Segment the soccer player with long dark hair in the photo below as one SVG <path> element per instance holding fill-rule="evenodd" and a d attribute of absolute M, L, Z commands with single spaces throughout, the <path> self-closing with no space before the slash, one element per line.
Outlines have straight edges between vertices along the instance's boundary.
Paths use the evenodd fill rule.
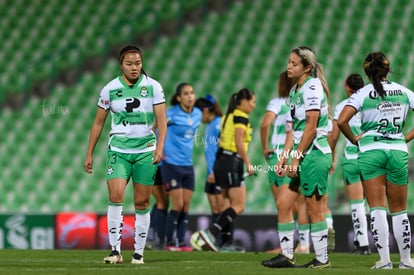
<path fill-rule="evenodd" d="M 402 131 L 409 109 L 414 109 L 414 93 L 407 88 L 387 78 L 390 71 L 390 61 L 383 52 L 372 52 L 367 55 L 364 61 L 363 66 L 365 73 L 371 82 L 349 98 L 337 121 L 339 128 L 349 141 L 359 147 L 358 163 L 360 167 L 365 195 L 370 208 L 371 224 L 371 229 L 380 260 L 376 262 L 372 269 L 392 269 L 393 267 L 390 257 L 389 246 L 389 228 L 387 218 L 387 207 L 391 213 L 393 233 L 400 253 L 399 269 L 414 269 L 414 262 L 411 256 L 411 228 L 407 213 L 408 179 L 408 149 L 406 143 L 414 137 L 414 128 L 405 137 Z M 362 134 L 355 135 L 352 131 L 349 121 L 357 112 L 361 112 L 361 128 Z"/>

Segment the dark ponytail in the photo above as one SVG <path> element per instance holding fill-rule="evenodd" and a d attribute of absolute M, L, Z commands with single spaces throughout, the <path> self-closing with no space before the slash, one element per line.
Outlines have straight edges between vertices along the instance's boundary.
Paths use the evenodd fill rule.
<path fill-rule="evenodd" d="M 389 61 L 385 54 L 381 52 L 373 52 L 368 54 L 364 62 L 363 67 L 366 74 L 369 79 L 373 85 L 376 92 L 380 95 L 383 100 L 386 94 L 381 81 L 385 80 L 390 70 Z"/>
<path fill-rule="evenodd" d="M 194 107 L 196 107 L 200 109 L 201 110 L 207 108 L 210 113 L 214 113 L 217 116 L 222 117 L 223 115 L 220 107 L 218 103 L 214 97 L 211 95 L 209 94 L 205 97 L 204 97 L 197 99 L 194 105 Z"/>
<path fill-rule="evenodd" d="M 232 94 L 229 100 L 229 102 L 227 110 L 223 124 L 223 128 L 224 128 L 228 117 L 231 113 L 233 113 L 236 108 L 240 105 L 242 100 L 244 99 L 249 100 L 253 98 L 254 94 L 255 93 L 246 88 L 243 88 L 236 93 Z"/>

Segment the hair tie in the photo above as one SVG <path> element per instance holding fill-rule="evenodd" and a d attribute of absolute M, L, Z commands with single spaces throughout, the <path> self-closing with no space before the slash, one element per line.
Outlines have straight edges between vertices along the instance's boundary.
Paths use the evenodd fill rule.
<path fill-rule="evenodd" d="M 205 99 L 210 102 L 210 103 L 214 105 L 216 102 L 216 101 L 212 95 L 208 94 L 209 95 L 206 95 Z"/>

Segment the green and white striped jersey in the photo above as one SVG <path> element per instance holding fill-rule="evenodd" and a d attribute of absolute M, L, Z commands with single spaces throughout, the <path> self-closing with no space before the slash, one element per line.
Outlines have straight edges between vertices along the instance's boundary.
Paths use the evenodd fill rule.
<path fill-rule="evenodd" d="M 361 113 L 361 129 L 363 135 L 359 142 L 359 148 L 361 152 L 377 149 L 408 151 L 404 136 L 402 132 L 408 109 L 414 109 L 414 93 L 405 87 L 397 83 L 384 81 L 382 84 L 386 93 L 385 97 L 383 100 L 375 90 L 372 84 L 368 84 L 362 88 L 356 93 L 349 98 L 346 104 L 351 106 Z"/>
<path fill-rule="evenodd" d="M 359 150 L 357 146 L 353 144 L 347 139 L 346 140 L 346 144 L 344 152 L 344 155 L 346 159 L 357 159 L 358 157 Z M 354 135 L 358 136 L 361 132 L 361 116 L 360 112 L 358 112 L 350 119 L 349 124 L 351 129 Z M 345 99 L 340 102 L 340 103 L 336 105 L 333 119 L 336 121 L 339 117 L 348 100 L 349 99 Z"/>
<path fill-rule="evenodd" d="M 152 128 L 155 117 L 153 110 L 153 105 L 165 103 L 164 93 L 160 84 L 156 80 L 142 74 L 136 84 L 131 87 L 127 85 L 121 77 L 118 77 L 109 82 L 101 91 L 98 106 L 106 110 L 110 109 L 112 117 L 109 145 L 110 149 L 118 152 L 127 153 L 141 153 L 155 150 L 156 142 L 156 138 Z"/>
<path fill-rule="evenodd" d="M 331 152 L 327 137 L 328 131 L 328 125 L 329 115 L 327 97 L 324 92 L 322 84 L 318 78 L 309 77 L 302 86 L 297 90 L 297 84 L 294 85 L 291 90 L 289 96 L 290 113 L 293 120 L 293 135 L 295 144 L 299 144 L 303 134 L 306 124 L 306 111 L 319 110 L 320 112 L 317 125 L 317 133 L 308 151 L 312 150 L 313 146 L 316 146 L 322 153 L 327 154 Z"/>
<path fill-rule="evenodd" d="M 277 150 L 277 154 L 281 153 L 283 149 L 286 138 L 286 133 L 291 126 L 287 122 L 291 122 L 290 113 L 289 115 L 290 109 L 287 103 L 287 98 L 273 98 L 269 103 L 265 111 L 269 111 L 275 114 L 276 117 L 273 123 L 273 132 L 271 138 L 271 148 Z"/>

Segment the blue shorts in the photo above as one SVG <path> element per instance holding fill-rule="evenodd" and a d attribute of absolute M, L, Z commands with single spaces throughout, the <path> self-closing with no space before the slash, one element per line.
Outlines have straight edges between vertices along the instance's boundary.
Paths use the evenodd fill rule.
<path fill-rule="evenodd" d="M 155 176 L 154 185 L 163 185 L 163 179 L 161 173 L 161 166 L 158 166 Z"/>
<path fill-rule="evenodd" d="M 163 181 L 167 192 L 176 189 L 186 189 L 194 191 L 195 183 L 194 170 L 193 166 L 184 166 L 174 165 L 164 162 L 161 166 L 161 172 Z"/>

